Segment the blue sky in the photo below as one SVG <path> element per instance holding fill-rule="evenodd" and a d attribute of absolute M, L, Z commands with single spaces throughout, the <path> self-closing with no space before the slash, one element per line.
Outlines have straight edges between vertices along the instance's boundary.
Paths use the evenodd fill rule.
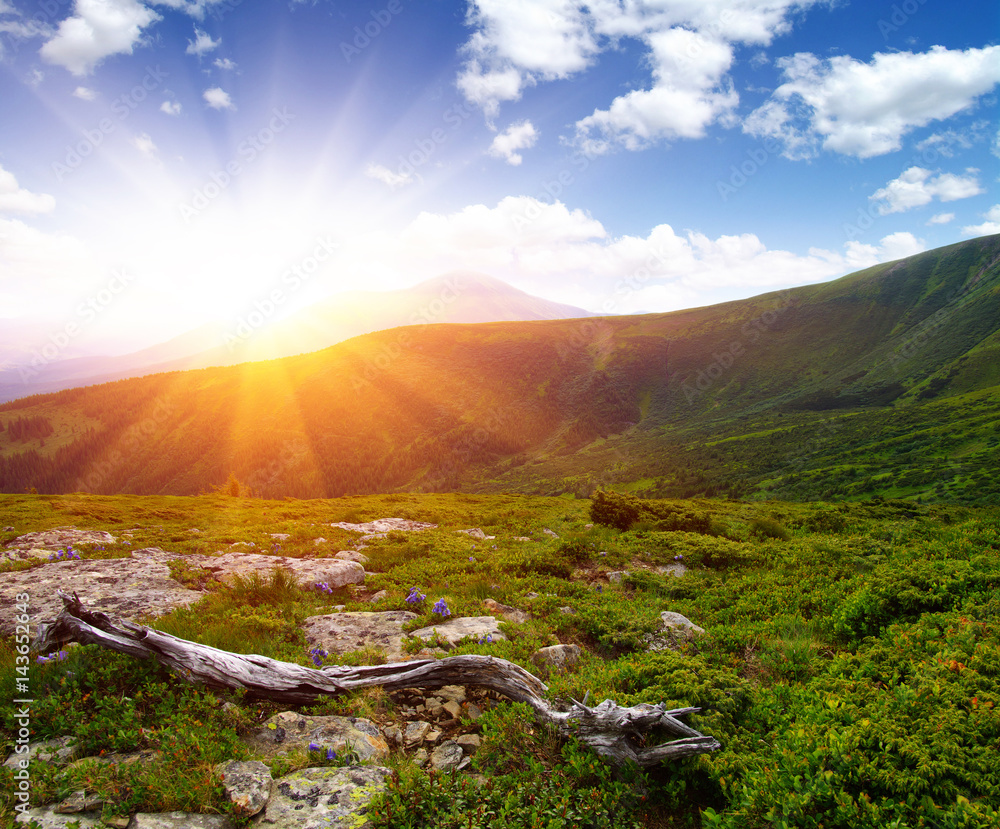
<path fill-rule="evenodd" d="M 0 319 L 30 321 L 33 335 L 74 325 L 68 353 L 149 345 L 211 319 L 233 320 L 269 296 L 290 268 L 308 274 L 282 301 L 282 312 L 349 289 L 393 290 L 457 268 L 490 273 L 532 293 L 606 313 L 674 310 L 835 278 L 866 266 L 1000 230 L 998 106 L 1000 10 L 994 0 L 879 2 L 875 0 L 538 0 L 310 2 L 283 0 L 0 0 Z"/>

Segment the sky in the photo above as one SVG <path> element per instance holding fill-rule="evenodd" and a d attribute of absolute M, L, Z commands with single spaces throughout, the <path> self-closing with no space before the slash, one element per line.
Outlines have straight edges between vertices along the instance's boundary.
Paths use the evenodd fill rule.
<path fill-rule="evenodd" d="M 699 306 L 831 279 L 882 262 L 1000 230 L 998 102 L 1000 7 L 994 0 L 592 0 L 373 0 L 0 0 L 0 329 L 63 354 L 121 353 L 161 341 L 210 320 L 237 321 L 256 309 L 275 318 L 341 291 L 399 289 L 456 269 L 485 272 L 533 294 L 606 314 L 666 311 Z"/>

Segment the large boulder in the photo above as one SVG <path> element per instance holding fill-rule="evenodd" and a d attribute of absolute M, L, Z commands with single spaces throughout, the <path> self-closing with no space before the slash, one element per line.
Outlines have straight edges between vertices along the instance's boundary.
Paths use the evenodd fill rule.
<path fill-rule="evenodd" d="M 246 741 L 250 748 L 267 756 L 286 754 L 297 749 L 308 752 L 310 745 L 318 745 L 320 754 L 324 757 L 326 750 L 331 748 L 341 757 L 348 749 L 362 762 L 386 760 L 389 754 L 389 747 L 377 726 L 367 719 L 332 716 L 306 716 L 290 710 L 273 716 L 246 737 Z"/>
<path fill-rule="evenodd" d="M 220 581 L 238 574 L 244 576 L 253 571 L 265 576 L 275 569 L 287 569 L 301 584 L 310 585 L 324 583 L 334 590 L 352 584 L 363 584 L 365 579 L 365 569 L 356 562 L 332 558 L 305 559 L 250 553 L 232 552 L 217 556 L 193 555 L 175 557 L 181 558 L 190 566 L 199 567 L 209 571 Z"/>
<path fill-rule="evenodd" d="M 28 614 L 33 622 L 52 621 L 61 611 L 64 605 L 57 594 L 60 590 L 70 594 L 77 593 L 87 608 L 130 619 L 144 615 L 159 616 L 179 606 L 191 604 L 203 597 L 203 593 L 187 589 L 171 578 L 167 561 L 176 557 L 156 548 L 133 551 L 130 558 L 69 560 L 45 564 L 28 570 L 4 573 L 0 584 L 0 636 L 14 633 L 16 614 L 12 612 L 17 602 L 16 595 L 26 593 L 30 596 Z"/>
<path fill-rule="evenodd" d="M 383 612 L 347 612 L 308 617 L 303 626 L 307 641 L 312 646 L 317 646 L 329 652 L 342 654 L 362 649 L 367 646 L 374 646 L 384 651 L 388 662 L 402 661 L 407 656 L 403 646 L 404 637 L 403 626 L 418 615 L 408 611 L 396 610 Z"/>
<path fill-rule="evenodd" d="M 217 765 L 215 770 L 222 778 L 227 796 L 234 805 L 238 814 L 248 817 L 258 814 L 266 805 L 271 792 L 272 777 L 269 768 L 261 761 L 231 761 Z"/>
<path fill-rule="evenodd" d="M 356 829 L 367 824 L 364 816 L 371 798 L 384 788 L 392 773 L 390 769 L 378 766 L 349 766 L 343 767 L 306 768 L 288 775 L 274 782 L 267 807 L 254 821 L 253 826 L 271 829 Z"/>
<path fill-rule="evenodd" d="M 660 614 L 661 622 L 661 628 L 647 638 L 647 646 L 650 651 L 659 651 L 678 648 L 683 644 L 692 641 L 706 633 L 704 629 L 692 622 L 681 614 L 671 611 L 664 611 Z"/>

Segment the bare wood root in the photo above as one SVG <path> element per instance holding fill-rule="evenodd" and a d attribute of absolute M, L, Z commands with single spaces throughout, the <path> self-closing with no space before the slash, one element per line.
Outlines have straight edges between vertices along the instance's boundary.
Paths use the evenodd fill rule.
<path fill-rule="evenodd" d="M 592 708 L 574 700 L 567 712 L 556 709 L 544 697 L 546 685 L 531 673 L 509 661 L 485 655 L 466 655 L 360 667 L 335 666 L 313 669 L 260 656 L 236 654 L 186 640 L 86 608 L 78 598 L 59 591 L 65 608 L 53 622 L 41 624 L 32 649 L 45 654 L 69 642 L 98 645 L 142 659 L 152 658 L 189 682 L 217 689 L 245 690 L 250 696 L 290 704 L 308 704 L 324 698 L 378 685 L 389 692 L 411 688 L 433 688 L 449 685 L 473 685 L 493 690 L 512 700 L 530 705 L 538 721 L 555 727 L 562 736 L 572 735 L 619 766 L 634 764 L 645 767 L 719 749 L 720 743 L 680 722 L 677 718 L 700 709 L 694 708 L 667 710 L 664 705 L 641 704 L 623 709 L 608 699 Z M 659 731 L 675 738 L 667 743 L 643 746 L 645 736 Z"/>

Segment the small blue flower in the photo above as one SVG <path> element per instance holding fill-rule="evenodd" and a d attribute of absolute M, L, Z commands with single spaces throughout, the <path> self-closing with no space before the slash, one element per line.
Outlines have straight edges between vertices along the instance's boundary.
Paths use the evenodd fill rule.
<path fill-rule="evenodd" d="M 426 599 L 426 595 L 419 592 L 418 588 L 414 586 L 410 590 L 409 594 L 405 601 L 410 604 L 419 604 Z"/>
<path fill-rule="evenodd" d="M 337 757 L 335 750 L 332 748 L 328 748 L 326 752 L 326 760 L 333 760 Z"/>
<path fill-rule="evenodd" d="M 432 613 L 446 617 L 452 614 L 451 613 L 444 598 L 440 598 L 435 604 L 432 609 Z"/>
<path fill-rule="evenodd" d="M 313 742 L 310 742 L 308 748 L 309 751 L 319 751 L 321 750 L 321 746 Z"/>

